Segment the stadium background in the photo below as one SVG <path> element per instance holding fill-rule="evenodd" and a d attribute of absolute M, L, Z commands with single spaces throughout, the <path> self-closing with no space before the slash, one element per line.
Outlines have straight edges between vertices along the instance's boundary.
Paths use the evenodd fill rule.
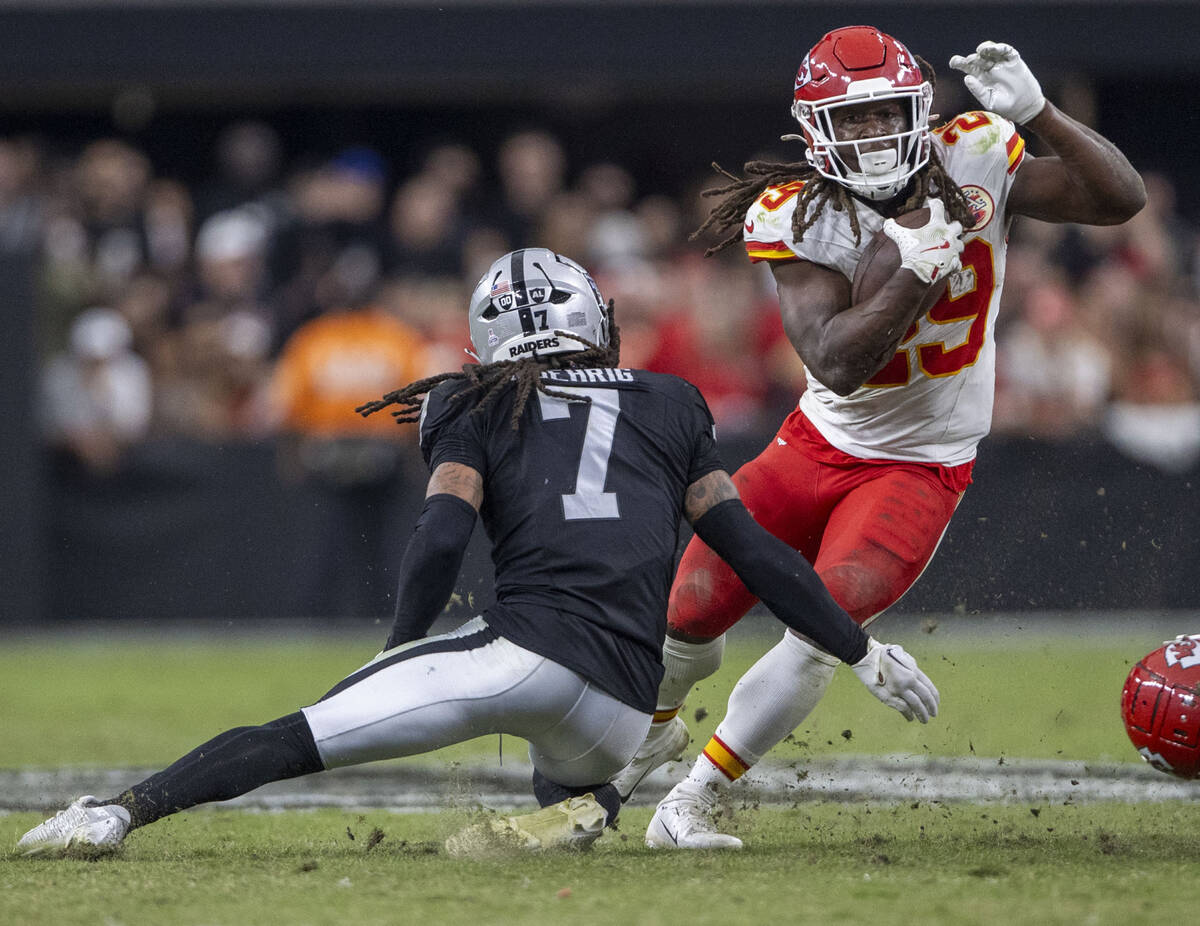
<path fill-rule="evenodd" d="M 387 611 L 393 561 L 410 525 L 423 476 L 407 429 L 353 433 L 283 411 L 281 359 L 306 323 L 374 305 L 409 327 L 394 337 L 414 377 L 458 363 L 466 289 L 492 256 L 510 247 L 544 242 L 593 266 L 628 335 L 627 362 L 689 374 L 709 396 L 731 467 L 766 442 L 803 382 L 773 326 L 770 281 L 736 253 L 704 264 L 686 234 L 703 214 L 697 191 L 712 182 L 711 160 L 734 170 L 750 156 L 796 156 L 777 136 L 796 130 L 787 112 L 792 76 L 803 52 L 828 27 L 867 21 L 895 34 L 938 67 L 940 113 L 971 107 L 945 60 L 988 37 L 1016 44 L 1057 104 L 1114 139 L 1150 180 L 1150 207 L 1122 230 L 1097 232 L 1020 223 L 1014 230 L 1004 308 L 999 320 L 1000 376 L 995 434 L 983 444 L 975 482 L 928 573 L 896 610 L 926 614 L 1194 608 L 1200 544 L 1193 527 L 1200 446 L 1200 335 L 1195 230 L 1200 204 L 1192 173 L 1200 8 L 1191 3 L 554 3 L 218 3 L 0 2 L 0 294 L 5 478 L 0 492 L 4 622 L 12 628 L 111 618 L 137 621 L 372 616 Z M 477 541 L 461 589 L 466 609 L 487 599 L 487 556 Z M 255 176 L 234 176 L 218 154 L 235 137 Z M 127 348 L 111 314 L 81 312 L 111 308 L 130 323 Z"/>

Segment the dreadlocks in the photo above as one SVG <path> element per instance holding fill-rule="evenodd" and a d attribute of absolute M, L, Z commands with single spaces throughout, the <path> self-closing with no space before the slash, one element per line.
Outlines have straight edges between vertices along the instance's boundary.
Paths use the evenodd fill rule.
<path fill-rule="evenodd" d="M 752 161 L 744 165 L 745 177 L 740 178 L 714 163 L 712 167 L 732 182 L 722 186 L 703 191 L 702 196 L 720 198 L 702 225 L 691 234 L 689 240 L 694 240 L 710 229 L 719 235 L 735 228 L 734 232 L 704 252 L 706 257 L 721 251 L 743 238 L 742 223 L 748 209 L 769 187 L 799 184 L 799 196 L 792 220 L 793 239 L 799 243 L 807 229 L 813 225 L 827 205 L 836 212 L 846 212 L 857 243 L 861 242 L 861 231 L 853 196 L 847 188 L 818 174 L 812 165 L 804 161 L 785 163 Z M 912 192 L 896 211 L 900 214 L 921 208 L 927 196 L 941 198 L 950 219 L 960 222 L 965 230 L 974 226 L 974 215 L 964 194 L 946 171 L 936 150 L 932 148 L 929 162 L 916 174 Z M 924 79 L 934 88 L 937 76 L 930 64 L 919 56 L 915 56 Z"/>
<path fill-rule="evenodd" d="M 515 361 L 502 360 L 486 364 L 464 364 L 460 372 L 446 372 L 422 379 L 356 408 L 363 418 L 392 405 L 402 406 L 391 413 L 398 423 L 418 422 L 424 396 L 437 385 L 448 380 L 459 380 L 463 385 L 448 397 L 451 402 L 474 400 L 475 404 L 469 414 L 477 414 L 489 407 L 512 383 L 517 390 L 510 421 L 513 430 L 517 430 L 528 399 L 535 389 L 547 395 L 577 402 L 591 402 L 588 397 L 551 389 L 541 375 L 544 370 L 572 367 L 615 367 L 619 364 L 620 332 L 614 320 L 614 304 L 611 299 L 608 304 L 609 324 L 609 345 L 603 348 L 575 334 L 558 330 L 554 334 L 581 341 L 587 345 L 587 350 L 543 357 L 535 353 Z"/>

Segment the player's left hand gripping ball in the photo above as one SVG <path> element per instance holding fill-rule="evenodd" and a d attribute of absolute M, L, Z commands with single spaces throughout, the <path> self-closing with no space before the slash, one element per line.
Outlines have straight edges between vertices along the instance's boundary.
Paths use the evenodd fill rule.
<path fill-rule="evenodd" d="M 947 221 L 944 205 L 940 199 L 930 197 L 925 204 L 929 211 L 929 219 L 925 225 L 915 228 L 900 225 L 895 219 L 886 219 L 881 230 L 896 244 L 901 260 L 900 266 L 910 271 L 927 284 L 942 280 L 961 269 L 960 256 L 964 248 L 962 225 L 956 221 Z"/>
<path fill-rule="evenodd" d="M 861 660 L 851 666 L 857 677 L 877 699 L 901 713 L 909 721 L 917 719 L 924 723 L 937 714 L 941 696 L 932 682 L 917 666 L 915 659 L 900 646 L 893 644 L 882 644 L 869 637 L 868 652 Z"/>
<path fill-rule="evenodd" d="M 985 109 L 1019 124 L 1027 123 L 1041 112 L 1046 102 L 1039 83 L 1014 47 L 1008 44 L 986 41 L 979 44 L 975 52 L 966 56 L 955 55 L 949 61 L 950 66 L 965 73 L 964 84 Z"/>

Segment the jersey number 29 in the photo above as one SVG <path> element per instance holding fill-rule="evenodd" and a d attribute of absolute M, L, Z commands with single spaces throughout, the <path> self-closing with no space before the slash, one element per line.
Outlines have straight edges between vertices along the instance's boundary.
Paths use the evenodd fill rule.
<path fill-rule="evenodd" d="M 555 386 L 587 397 L 591 400 L 587 410 L 587 423 L 578 467 L 574 493 L 562 495 L 564 518 L 570 520 L 616 519 L 620 517 L 617 493 L 603 491 L 619 412 L 619 391 L 612 389 L 596 389 Z M 564 399 L 537 392 L 542 418 L 546 422 L 570 418 L 569 403 Z"/>

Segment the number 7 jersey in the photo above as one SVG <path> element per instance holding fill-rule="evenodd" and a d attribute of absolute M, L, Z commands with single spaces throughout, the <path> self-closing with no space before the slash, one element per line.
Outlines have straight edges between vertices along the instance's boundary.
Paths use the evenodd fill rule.
<path fill-rule="evenodd" d="M 990 112 L 969 112 L 933 131 L 933 144 L 945 168 L 970 201 L 977 223 L 966 235 L 961 270 L 950 278 L 944 296 L 906 332 L 893 358 L 867 382 L 848 396 L 839 396 L 811 376 L 799 406 L 831 445 L 859 458 L 928 462 L 952 466 L 969 462 L 990 427 L 994 393 L 995 363 L 994 325 L 1003 285 L 1008 229 L 1007 196 L 1026 151 L 1014 124 Z M 750 260 L 774 263 L 803 259 L 835 270 L 852 280 L 860 256 L 874 234 L 882 229 L 883 218 L 867 205 L 854 198 L 862 238 L 856 242 L 847 216 L 827 206 L 798 243 L 792 237 L 792 219 L 803 180 L 767 189 L 748 210 L 743 231 Z"/>
<path fill-rule="evenodd" d="M 515 430 L 511 425 L 516 388 L 507 388 L 495 401 L 473 414 L 474 400 L 451 401 L 463 382 L 451 380 L 434 388 L 423 405 L 420 428 L 421 447 L 431 470 L 445 462 L 466 464 L 482 474 L 484 491 L 481 518 L 493 546 L 497 602 L 483 615 L 490 626 L 507 638 L 576 671 L 624 703 L 652 713 L 662 670 L 660 658 L 684 496 L 691 483 L 722 467 L 716 448 L 712 418 L 698 389 L 678 377 L 639 370 L 567 368 L 543 372 L 548 387 L 578 401 L 532 391 Z"/>

